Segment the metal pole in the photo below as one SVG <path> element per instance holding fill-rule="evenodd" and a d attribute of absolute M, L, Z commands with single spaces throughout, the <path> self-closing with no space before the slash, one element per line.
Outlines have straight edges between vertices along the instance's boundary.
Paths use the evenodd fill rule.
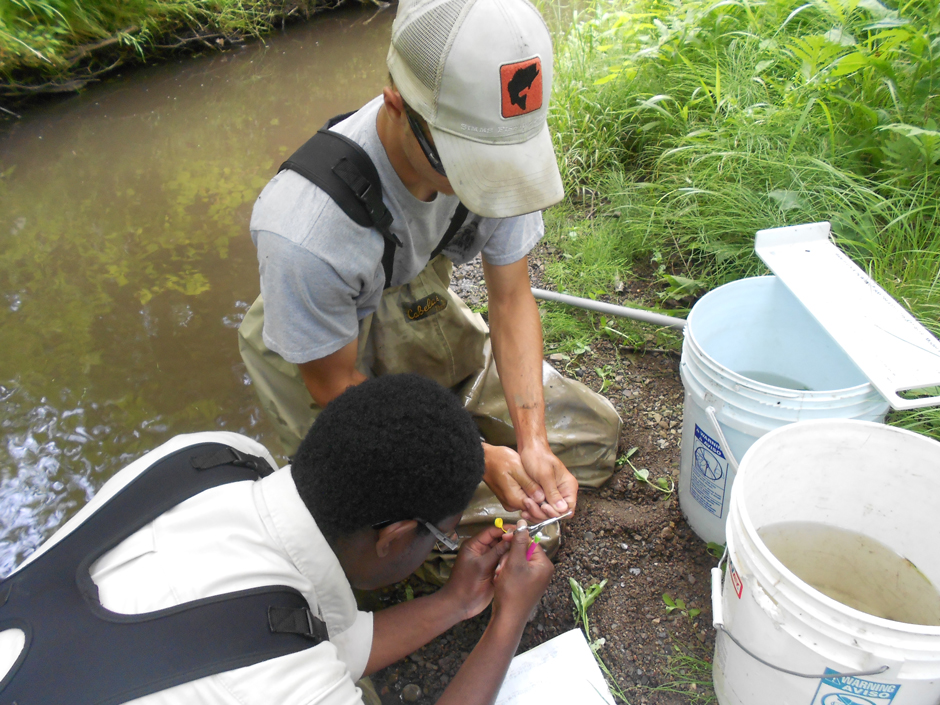
<path fill-rule="evenodd" d="M 536 299 L 558 302 L 581 308 L 611 315 L 633 319 L 662 326 L 667 326 L 682 329 L 686 324 L 686 320 L 681 318 L 669 316 L 639 309 L 630 308 L 599 301 L 572 296 L 535 288 L 533 287 L 532 292 Z"/>

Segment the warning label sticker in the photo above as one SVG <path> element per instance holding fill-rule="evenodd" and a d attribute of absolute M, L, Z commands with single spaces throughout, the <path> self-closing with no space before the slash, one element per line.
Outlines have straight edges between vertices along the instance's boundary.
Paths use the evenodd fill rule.
<path fill-rule="evenodd" d="M 902 685 L 876 682 L 852 676 L 840 678 L 822 678 L 811 705 L 886 705 L 891 702 L 900 689 Z M 826 667 L 825 674 L 837 674 L 835 670 Z"/>
<path fill-rule="evenodd" d="M 708 435 L 696 424 L 694 430 L 693 455 L 690 489 L 692 497 L 703 507 L 718 518 L 722 517 L 728 470 L 728 463 L 719 443 Z"/>
<path fill-rule="evenodd" d="M 743 589 L 743 582 L 733 563 L 729 559 L 729 572 L 731 583 L 736 595 L 739 599 L 742 597 Z"/>

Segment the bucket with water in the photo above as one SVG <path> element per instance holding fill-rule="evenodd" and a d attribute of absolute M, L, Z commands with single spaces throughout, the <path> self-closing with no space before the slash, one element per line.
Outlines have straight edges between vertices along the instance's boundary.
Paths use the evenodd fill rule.
<path fill-rule="evenodd" d="M 685 393 L 679 487 L 680 505 L 691 528 L 704 540 L 724 544 L 729 496 L 740 458 L 759 437 L 778 427 L 801 420 L 840 417 L 883 422 L 889 406 L 865 376 L 777 277 L 759 277 L 735 281 L 710 292 L 695 304 L 686 325 L 680 370 Z"/>
<path fill-rule="evenodd" d="M 686 324 L 680 369 L 685 395 L 679 482 L 679 504 L 691 528 L 706 542 L 724 543 L 729 497 L 740 459 L 756 440 L 773 429 L 798 421 L 831 418 L 840 418 L 882 422 L 890 406 L 898 409 L 940 403 L 936 397 L 901 398 L 897 391 L 940 383 L 940 343 L 829 241 L 828 222 L 758 232 L 755 250 L 776 275 L 735 281 L 710 292 L 695 304 Z"/>
<path fill-rule="evenodd" d="M 940 522 L 936 520 L 940 497 L 940 443 L 914 433 L 876 423 L 847 420 L 827 420 L 790 424 L 762 436 L 744 455 L 730 500 L 724 567 L 712 569 L 713 620 L 717 631 L 713 678 L 720 705 L 934 705 L 940 701 Z"/>

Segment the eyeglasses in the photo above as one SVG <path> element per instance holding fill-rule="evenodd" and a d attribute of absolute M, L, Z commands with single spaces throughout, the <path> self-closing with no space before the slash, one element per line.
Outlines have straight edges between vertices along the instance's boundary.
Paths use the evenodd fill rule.
<path fill-rule="evenodd" d="M 426 527 L 431 534 L 434 535 L 438 542 L 444 546 L 450 551 L 456 551 L 459 547 L 456 531 L 452 531 L 450 536 L 445 535 L 440 529 L 433 524 L 420 518 L 416 518 L 413 520 Z M 386 527 L 398 520 L 386 520 L 372 525 L 372 528 L 376 530 Z"/>
<path fill-rule="evenodd" d="M 429 142 L 420 125 L 410 111 L 406 110 L 407 117 L 412 130 L 426 158 L 434 170 L 441 175 L 446 177 L 446 173 L 439 155 L 435 147 Z"/>

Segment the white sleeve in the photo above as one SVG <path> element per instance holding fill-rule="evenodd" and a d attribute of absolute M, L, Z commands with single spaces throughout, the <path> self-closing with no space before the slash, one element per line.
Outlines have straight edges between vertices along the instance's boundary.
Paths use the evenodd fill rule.
<path fill-rule="evenodd" d="M 502 219 L 496 226 L 495 230 L 482 249 L 482 253 L 488 263 L 499 266 L 514 263 L 526 256 L 542 237 L 544 233 L 544 227 L 541 212 L 536 212 L 517 217 Z"/>

